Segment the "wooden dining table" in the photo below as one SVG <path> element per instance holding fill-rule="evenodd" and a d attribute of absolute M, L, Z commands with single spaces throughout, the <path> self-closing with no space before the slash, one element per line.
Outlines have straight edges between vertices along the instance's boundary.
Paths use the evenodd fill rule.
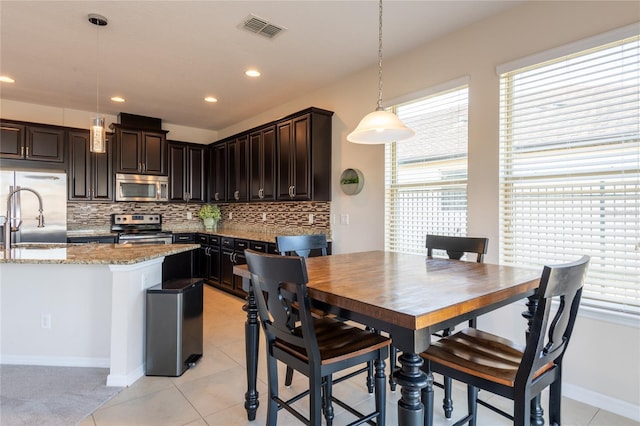
<path fill-rule="evenodd" d="M 355 321 L 377 330 L 389 333 L 395 347 L 403 352 L 398 361 L 401 368 L 393 374 L 402 389 L 398 407 L 398 425 L 423 425 L 424 409 L 420 399 L 421 389 L 427 385 L 427 375 L 420 369 L 423 363 L 419 353 L 429 348 L 432 333 L 454 325 L 533 295 L 538 286 L 541 271 L 532 269 L 446 259 L 429 259 L 424 256 L 383 251 L 371 251 L 307 258 L 306 262 L 309 280 L 308 290 L 314 306 L 343 318 Z M 247 369 L 247 390 L 245 404 L 249 420 L 255 419 L 259 396 L 256 388 L 259 339 L 259 318 L 247 265 L 235 265 L 233 273 L 243 278 L 243 288 L 248 293 L 246 306 L 247 320 L 245 326 Z"/>

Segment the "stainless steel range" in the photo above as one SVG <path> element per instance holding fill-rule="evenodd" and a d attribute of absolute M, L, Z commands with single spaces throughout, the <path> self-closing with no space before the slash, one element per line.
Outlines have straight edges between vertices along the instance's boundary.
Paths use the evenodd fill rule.
<path fill-rule="evenodd" d="M 111 231 L 118 233 L 118 242 L 121 244 L 172 244 L 172 233 L 168 231 L 162 231 L 162 218 L 161 214 L 119 214 L 115 213 L 111 215 Z"/>

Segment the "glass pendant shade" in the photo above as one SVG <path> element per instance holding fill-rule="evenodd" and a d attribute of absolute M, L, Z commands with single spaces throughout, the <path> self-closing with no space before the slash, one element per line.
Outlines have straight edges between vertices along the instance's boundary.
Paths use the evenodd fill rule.
<path fill-rule="evenodd" d="M 96 153 L 106 153 L 106 137 L 105 118 L 97 116 L 91 119 L 90 136 L 90 151 Z"/>
<path fill-rule="evenodd" d="M 361 120 L 356 129 L 347 136 L 348 142 L 363 144 L 383 144 L 406 139 L 414 136 L 415 132 L 406 126 L 393 112 L 382 110 L 377 110 L 368 114 Z"/>

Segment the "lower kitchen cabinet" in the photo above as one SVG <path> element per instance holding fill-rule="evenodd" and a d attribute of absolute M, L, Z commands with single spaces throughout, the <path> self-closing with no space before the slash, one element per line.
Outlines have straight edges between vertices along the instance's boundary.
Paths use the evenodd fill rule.
<path fill-rule="evenodd" d="M 215 235 L 201 234 L 197 234 L 194 241 L 202 246 L 197 251 L 194 261 L 194 275 L 204 278 L 206 283 L 220 288 L 221 274 L 220 237 Z"/>
<path fill-rule="evenodd" d="M 246 264 L 246 260 L 244 252 L 246 248 L 265 253 L 278 254 L 275 243 L 270 243 L 216 235 L 204 234 L 195 234 L 195 243 L 202 245 L 194 257 L 194 276 L 205 278 L 205 283 L 242 298 L 246 297 L 247 293 L 243 291 L 241 278 L 233 274 L 234 265 Z"/>
<path fill-rule="evenodd" d="M 242 289 L 242 279 L 233 274 L 233 266 L 239 264 L 246 264 L 244 252 L 249 246 L 248 240 L 225 237 L 221 237 L 221 248 L 222 278 L 220 284 L 222 289 L 236 295 L 244 298 L 247 294 Z"/>

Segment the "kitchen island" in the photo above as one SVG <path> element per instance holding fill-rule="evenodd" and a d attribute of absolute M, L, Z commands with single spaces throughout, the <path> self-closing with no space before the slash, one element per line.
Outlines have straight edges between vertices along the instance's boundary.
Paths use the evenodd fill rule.
<path fill-rule="evenodd" d="M 144 375 L 145 299 L 146 289 L 162 282 L 162 264 L 166 256 L 197 249 L 199 244 L 135 245 L 97 244 L 36 244 L 13 247 L 10 252 L 0 251 L 0 363 L 7 364 L 101 367 L 110 369 L 107 386 L 128 386 Z"/>

